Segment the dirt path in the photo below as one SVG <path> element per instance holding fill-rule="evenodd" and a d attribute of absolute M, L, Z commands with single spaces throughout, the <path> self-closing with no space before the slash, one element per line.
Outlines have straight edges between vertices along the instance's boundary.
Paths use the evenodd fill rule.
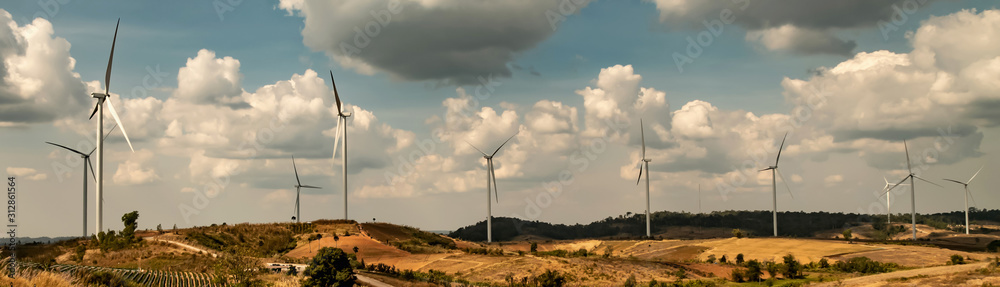
<path fill-rule="evenodd" d="M 933 267 L 900 271 L 873 275 L 848 279 L 841 282 L 830 282 L 814 285 L 817 286 L 870 286 L 890 279 L 914 277 L 920 275 L 933 276 L 951 274 L 970 271 L 986 267 L 990 262 L 982 262 L 972 264 L 956 265 Z"/>
<path fill-rule="evenodd" d="M 395 287 L 392 285 L 390 285 L 367 276 L 360 274 L 356 274 L 357 281 L 359 281 L 372 286 L 379 287 Z"/>
<path fill-rule="evenodd" d="M 152 237 L 144 237 L 143 239 L 150 241 L 156 241 L 165 242 L 179 246 L 183 248 L 188 249 L 194 251 L 207 253 L 212 255 L 212 257 L 218 257 L 218 254 L 215 253 L 211 251 L 203 249 L 183 243 L 169 240 L 160 239 L 156 239 Z"/>

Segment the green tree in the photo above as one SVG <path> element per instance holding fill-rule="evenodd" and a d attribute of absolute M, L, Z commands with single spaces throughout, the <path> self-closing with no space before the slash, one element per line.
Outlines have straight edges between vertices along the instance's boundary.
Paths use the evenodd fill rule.
<path fill-rule="evenodd" d="M 296 276 L 298 275 L 298 271 L 296 267 L 297 266 L 291 265 L 293 266 L 289 266 L 287 274 L 291 276 Z"/>
<path fill-rule="evenodd" d="M 124 225 L 124 228 L 121 232 L 121 236 L 124 244 L 128 245 L 139 241 L 135 237 L 135 231 L 137 228 L 137 222 L 139 215 L 137 211 L 133 211 L 123 215 L 121 219 Z"/>
<path fill-rule="evenodd" d="M 349 256 L 342 250 L 337 248 L 323 247 L 311 261 L 309 265 L 304 272 L 306 279 L 302 282 L 303 286 L 354 286 L 356 278 L 353 273 Z"/>
<path fill-rule="evenodd" d="M 708 263 L 715 263 L 716 259 L 716 256 L 714 254 L 710 254 L 707 258 L 706 261 Z"/>
<path fill-rule="evenodd" d="M 158 233 L 159 234 L 163 234 L 163 230 L 161 224 L 157 224 L 156 229 Z"/>
<path fill-rule="evenodd" d="M 224 253 L 220 255 L 216 261 L 214 268 L 215 274 L 215 283 L 227 286 L 262 286 L 262 281 L 257 277 L 260 273 L 260 262 L 256 259 L 247 255 L 246 251 L 231 253 Z"/>
<path fill-rule="evenodd" d="M 953 255 L 951 255 L 949 264 L 950 263 L 952 265 L 960 265 L 965 264 L 964 258 L 960 255 L 956 254 Z"/>
<path fill-rule="evenodd" d="M 538 246 L 536 242 L 531 242 L 530 245 L 530 252 L 534 253 L 537 252 L 537 246 Z"/>
<path fill-rule="evenodd" d="M 762 265 L 759 261 L 755 260 L 750 260 L 745 263 L 747 270 L 743 273 L 743 277 L 748 281 L 755 282 L 759 282 L 763 274 L 762 269 Z"/>
<path fill-rule="evenodd" d="M 728 261 L 727 257 L 725 256 L 727 255 L 723 255 L 719 258 L 719 262 L 722 263 L 727 263 Z"/>
<path fill-rule="evenodd" d="M 739 238 L 743 238 L 744 236 L 744 234 L 742 230 L 737 228 L 738 229 L 733 229 L 732 232 L 733 237 Z"/>
<path fill-rule="evenodd" d="M 798 262 L 792 254 L 788 254 L 783 257 L 783 261 L 784 267 L 783 265 L 782 275 L 787 279 L 793 279 L 801 277 L 802 266 L 800 262 Z"/>
<path fill-rule="evenodd" d="M 739 253 L 735 258 L 737 266 L 738 265 L 742 265 L 744 262 L 744 255 L 741 253 Z"/>
<path fill-rule="evenodd" d="M 845 229 L 842 234 L 845 240 L 849 241 L 849 243 L 852 243 L 852 233 L 850 229 Z"/>
<path fill-rule="evenodd" d="M 356 246 L 355 247 L 354 245 L 353 250 L 356 255 L 359 251 L 359 248 Z"/>

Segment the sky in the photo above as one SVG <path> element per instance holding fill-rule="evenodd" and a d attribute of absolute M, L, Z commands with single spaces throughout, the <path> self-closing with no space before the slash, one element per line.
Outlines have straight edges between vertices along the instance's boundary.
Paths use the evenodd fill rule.
<path fill-rule="evenodd" d="M 880 197 L 885 180 L 898 181 L 907 176 L 905 139 L 914 173 L 944 188 L 917 181 L 915 202 L 918 213 L 964 210 L 962 187 L 943 178 L 967 180 L 984 167 L 970 187 L 975 207 L 997 209 L 1000 138 L 1000 14 L 995 1 L 892 0 L 888 1 L 642 0 L 616 1 L 564 0 L 463 1 L 457 0 L 99 1 L 9 2 L 0 11 L 0 169 L 16 179 L 19 236 L 80 236 L 82 212 L 88 213 L 88 234 L 95 231 L 94 179 L 88 179 L 87 210 L 82 209 L 82 159 L 45 141 L 88 151 L 94 148 L 95 121 L 87 119 L 96 102 L 89 94 L 104 92 L 104 76 L 116 22 L 120 17 L 110 91 L 133 151 L 119 128 L 110 133 L 105 145 L 104 228 L 121 229 L 119 215 L 138 210 L 140 228 L 290 221 L 296 199 L 292 155 L 303 184 L 323 187 L 301 191 L 302 220 L 342 218 L 344 195 L 341 152 L 333 153 L 339 123 L 330 73 L 346 110 L 349 218 L 365 222 L 375 220 L 434 230 L 452 230 L 486 219 L 486 200 L 492 200 L 492 215 L 567 224 L 583 223 L 645 210 L 645 186 L 636 184 L 643 137 L 649 165 L 651 211 L 771 210 L 771 173 L 757 171 L 772 165 L 786 133 L 779 166 L 777 210 L 884 214 L 888 196 L 894 213 L 909 213 L 910 189 L 900 188 Z M 476 148 L 491 152 L 513 135 L 494 158 L 497 194 L 486 194 L 486 162 Z M 105 111 L 105 132 L 115 123 Z"/>

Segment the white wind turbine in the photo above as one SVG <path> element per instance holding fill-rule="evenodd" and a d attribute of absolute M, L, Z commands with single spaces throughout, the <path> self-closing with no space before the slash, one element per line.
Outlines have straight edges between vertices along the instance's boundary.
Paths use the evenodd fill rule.
<path fill-rule="evenodd" d="M 493 192 L 498 203 L 498 192 L 496 186 L 495 172 L 493 162 L 493 158 L 502 147 L 514 137 L 518 134 L 516 133 L 510 137 L 491 154 L 487 154 L 467 141 L 468 144 L 481 153 L 482 153 L 487 162 L 487 210 L 487 242 L 492 242 L 492 216 L 491 207 L 492 203 L 489 196 Z M 492 192 L 491 190 L 491 182 L 492 184 Z"/>
<path fill-rule="evenodd" d="M 778 237 L 777 224 L 777 214 L 776 191 L 776 177 L 779 176 L 782 178 L 784 184 L 790 195 L 794 198 L 787 184 L 787 182 L 783 177 L 778 169 L 778 163 L 780 159 L 780 155 L 783 148 L 783 145 L 787 136 L 787 132 L 782 141 L 777 154 L 775 165 L 769 167 L 764 169 L 760 170 L 761 172 L 769 170 L 773 171 L 772 172 L 772 190 L 773 208 L 772 212 L 773 218 L 773 229 L 774 237 Z"/>
<path fill-rule="evenodd" d="M 294 186 L 296 189 L 295 213 L 291 220 L 295 220 L 296 223 L 299 223 L 301 219 L 300 214 L 300 188 L 307 188 L 320 189 L 320 187 L 305 185 L 302 184 L 299 177 L 297 173 L 297 168 L 294 160 L 294 156 L 292 156 L 293 165 L 293 169 L 295 173 L 296 181 L 296 185 Z"/>
<path fill-rule="evenodd" d="M 884 176 L 885 185 L 882 190 L 883 192 L 882 196 L 886 196 L 887 204 L 887 224 L 891 224 L 891 197 L 889 196 L 888 195 L 890 187 L 893 187 L 897 185 L 910 185 L 908 184 L 893 184 L 887 181 L 887 180 Z"/>
<path fill-rule="evenodd" d="M 91 171 L 91 176 L 95 176 L 94 174 L 93 165 L 90 160 L 90 156 L 96 151 L 96 147 L 90 152 L 85 154 L 81 152 L 63 145 L 50 142 L 45 142 L 47 143 L 70 151 L 79 155 L 83 160 L 83 177 L 82 218 L 82 237 L 87 237 L 86 228 L 87 230 L 87 195 L 87 189 L 88 185 L 87 174 L 88 166 Z M 105 138 L 115 129 L 116 125 L 105 136 Z"/>
<path fill-rule="evenodd" d="M 95 114 L 101 113 L 97 120 L 96 144 L 97 161 L 96 176 L 96 194 L 97 198 L 96 203 L 97 208 L 96 212 L 97 216 L 96 221 L 96 234 L 102 231 L 103 211 L 103 144 L 104 140 L 103 123 L 104 119 L 103 104 L 107 102 L 109 110 L 118 127 L 122 127 L 121 131 L 133 153 L 134 149 L 128 137 L 125 129 L 112 103 L 108 98 L 110 98 L 110 94 L 109 90 L 111 71 L 118 27 L 120 23 L 119 19 L 116 27 L 106 72 L 105 83 L 105 93 L 92 93 L 92 97 L 98 99 L 95 108 L 90 117 L 92 120 Z"/>
<path fill-rule="evenodd" d="M 969 198 L 972 197 L 971 193 L 969 190 L 968 186 L 972 181 L 981 171 L 984 166 L 981 167 L 969 180 L 964 182 L 956 180 L 950 179 L 944 179 L 944 180 L 953 182 L 959 184 L 963 185 L 965 190 L 965 224 L 966 234 L 969 234 L 969 218 L 968 214 L 969 208 Z M 974 197 L 973 200 L 974 202 Z"/>
<path fill-rule="evenodd" d="M 908 152 L 908 148 L 904 139 L 904 150 L 906 154 L 907 166 L 909 174 L 897 184 L 889 188 L 886 192 L 890 191 L 897 186 L 904 183 L 908 179 L 910 180 L 911 194 L 911 211 L 912 229 L 913 241 L 917 240 L 917 235 L 915 211 L 915 192 L 914 179 L 919 179 L 931 184 L 941 187 L 943 187 L 930 181 L 922 178 L 918 176 L 913 173 Z"/>
<path fill-rule="evenodd" d="M 349 112 L 345 113 L 342 107 L 342 103 L 339 97 L 331 69 L 330 74 L 338 112 L 338 119 L 337 130 L 333 150 L 334 148 L 332 159 L 335 160 L 336 156 L 337 147 L 340 146 L 340 137 L 343 136 L 342 155 L 342 167 L 344 191 L 344 220 L 348 220 L 348 208 L 347 165 L 347 118 L 353 115 Z"/>
<path fill-rule="evenodd" d="M 646 171 L 646 208 L 645 212 L 646 220 L 646 236 L 647 238 L 651 237 L 651 233 L 650 204 L 650 194 L 649 174 L 648 165 L 651 160 L 646 158 L 645 154 L 644 131 L 642 119 L 640 119 L 640 123 L 641 145 L 642 146 L 640 159 L 636 161 L 635 165 L 639 170 L 639 174 L 637 180 L 637 185 L 639 184 L 642 178 L 643 169 L 647 170 Z"/>

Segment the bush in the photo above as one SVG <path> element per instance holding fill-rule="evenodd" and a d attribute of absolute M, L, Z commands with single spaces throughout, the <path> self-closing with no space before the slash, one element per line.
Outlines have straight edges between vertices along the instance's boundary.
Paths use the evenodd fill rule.
<path fill-rule="evenodd" d="M 719 262 L 722 263 L 727 263 L 728 259 L 727 259 L 726 255 L 721 255 L 723 256 L 719 258 Z"/>
<path fill-rule="evenodd" d="M 537 250 L 538 244 L 535 242 L 531 242 L 530 245 L 530 252 L 534 253 L 538 251 Z"/>
<path fill-rule="evenodd" d="M 565 276 L 554 270 L 546 270 L 545 272 L 539 275 L 533 280 L 538 286 L 547 287 L 559 287 L 565 284 L 566 280 Z"/>
<path fill-rule="evenodd" d="M 823 258 L 819 260 L 819 268 L 826 269 L 830 268 L 830 266 L 829 261 L 825 258 Z"/>
<path fill-rule="evenodd" d="M 742 230 L 740 229 L 733 229 L 732 232 L 733 237 L 739 238 L 743 238 L 744 236 L 744 234 Z"/>
<path fill-rule="evenodd" d="M 743 275 L 747 281 L 758 282 L 760 281 L 763 274 L 762 269 L 762 265 L 759 261 L 755 260 L 751 260 L 746 262 L 746 270 Z"/>
<path fill-rule="evenodd" d="M 303 286 L 353 286 L 356 279 L 354 275 L 349 256 L 342 250 L 338 248 L 323 247 L 311 261 L 308 267 L 305 269 L 304 274 L 307 278 L 302 283 Z"/>
<path fill-rule="evenodd" d="M 638 285 L 637 280 L 634 274 L 631 274 L 627 279 L 623 285 L 623 287 L 635 287 Z"/>
<path fill-rule="evenodd" d="M 853 273 L 872 274 L 889 272 L 898 267 L 898 265 L 893 263 L 881 263 L 862 256 L 849 259 L 850 260 L 836 262 L 833 266 L 835 270 L 848 273 Z"/>
<path fill-rule="evenodd" d="M 731 273 L 732 281 L 737 282 L 743 282 L 745 281 L 743 271 L 739 268 L 735 268 L 737 269 L 733 269 Z"/>
<path fill-rule="evenodd" d="M 736 262 L 734 262 L 738 265 L 742 265 L 745 261 L 744 260 L 744 255 L 741 253 L 739 253 L 736 257 Z"/>
<path fill-rule="evenodd" d="M 791 279 L 800 278 L 801 276 L 802 267 L 801 263 L 796 260 L 792 254 L 789 254 L 783 257 L 783 265 L 782 273 L 783 277 L 787 279 Z"/>
<path fill-rule="evenodd" d="M 964 258 L 960 255 L 956 254 L 952 255 L 951 255 L 949 263 L 952 265 L 960 265 L 965 264 Z"/>
<path fill-rule="evenodd" d="M 713 254 L 712 254 L 708 256 L 706 260 L 707 263 L 715 263 L 716 259 L 715 255 Z"/>
<path fill-rule="evenodd" d="M 849 229 L 847 229 L 843 231 L 842 234 L 845 240 L 852 242 L 852 231 Z"/>

